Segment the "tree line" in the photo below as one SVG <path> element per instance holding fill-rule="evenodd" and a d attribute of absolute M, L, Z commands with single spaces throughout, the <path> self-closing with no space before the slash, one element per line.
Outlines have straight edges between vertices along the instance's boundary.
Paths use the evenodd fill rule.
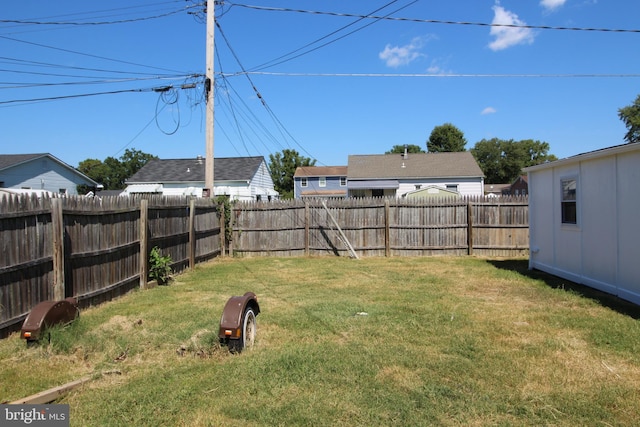
<path fill-rule="evenodd" d="M 521 174 L 523 168 L 555 160 L 556 156 L 549 153 L 550 147 L 549 143 L 532 139 L 520 140 L 492 138 L 479 141 L 469 150 L 478 163 L 485 176 L 485 182 L 489 184 L 511 183 Z M 90 178 L 103 185 L 105 190 L 121 190 L 125 188 L 125 181 L 143 167 L 148 161 L 158 157 L 135 149 L 127 149 L 120 158 L 108 157 L 103 161 L 96 159 L 87 159 L 81 162 L 77 169 Z M 294 178 L 296 167 L 315 166 L 316 160 L 302 156 L 294 149 L 285 149 L 280 153 L 270 154 L 268 167 L 275 187 L 283 199 L 293 198 Z M 434 127 L 426 143 L 426 152 L 421 146 L 413 144 L 395 145 L 384 154 L 404 153 L 405 149 L 410 153 L 466 151 L 467 141 L 463 132 L 450 122 Z M 624 139 L 627 143 L 640 142 L 640 94 L 632 104 L 618 110 L 618 116 L 627 129 Z"/>

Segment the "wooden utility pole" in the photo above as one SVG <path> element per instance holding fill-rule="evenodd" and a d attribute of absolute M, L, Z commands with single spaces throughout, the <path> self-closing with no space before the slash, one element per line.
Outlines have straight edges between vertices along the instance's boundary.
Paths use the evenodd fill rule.
<path fill-rule="evenodd" d="M 205 188 L 208 189 L 208 197 L 214 197 L 214 43 L 215 21 L 215 0 L 206 0 L 207 7 L 206 11 L 207 15 L 206 63 L 206 78 L 205 82 L 206 104 L 206 130 L 205 134 L 206 140 L 205 165 Z"/>

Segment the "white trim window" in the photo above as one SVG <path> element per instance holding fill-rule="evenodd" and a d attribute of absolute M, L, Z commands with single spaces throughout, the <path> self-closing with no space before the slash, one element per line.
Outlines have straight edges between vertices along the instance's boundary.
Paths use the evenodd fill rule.
<path fill-rule="evenodd" d="M 300 183 L 301 183 L 301 187 L 308 187 L 308 179 L 306 177 L 302 177 Z"/>
<path fill-rule="evenodd" d="M 340 177 L 340 187 L 343 187 L 347 186 L 347 178 L 345 177 Z"/>
<path fill-rule="evenodd" d="M 561 178 L 561 220 L 562 224 L 577 224 L 577 177 L 573 177 L 569 178 Z"/>
<path fill-rule="evenodd" d="M 326 177 L 319 177 L 319 187 L 326 187 L 327 181 L 326 182 Z"/>

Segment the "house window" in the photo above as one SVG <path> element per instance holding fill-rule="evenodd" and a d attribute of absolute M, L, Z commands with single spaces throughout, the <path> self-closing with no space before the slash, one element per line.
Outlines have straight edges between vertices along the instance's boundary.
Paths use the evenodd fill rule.
<path fill-rule="evenodd" d="M 301 187 L 307 187 L 308 185 L 308 179 L 306 178 L 301 178 Z"/>
<path fill-rule="evenodd" d="M 59 194 L 64 194 L 62 195 L 66 194 L 66 189 L 64 188 L 59 188 Z"/>
<path fill-rule="evenodd" d="M 562 224 L 577 224 L 577 209 L 576 200 L 577 180 L 574 178 L 569 178 L 567 179 L 562 179 L 561 182 L 562 193 L 561 200 L 561 206 Z"/>
<path fill-rule="evenodd" d="M 416 184 L 415 186 L 415 190 L 417 190 L 421 189 L 421 184 Z"/>
<path fill-rule="evenodd" d="M 458 190 L 458 185 L 456 184 L 447 184 L 446 187 L 446 189 L 450 191 L 454 191 L 457 192 Z"/>
<path fill-rule="evenodd" d="M 320 177 L 319 180 L 319 187 L 326 187 L 326 177 Z"/>
<path fill-rule="evenodd" d="M 343 187 L 347 185 L 347 178 L 345 177 L 340 177 L 340 186 Z"/>

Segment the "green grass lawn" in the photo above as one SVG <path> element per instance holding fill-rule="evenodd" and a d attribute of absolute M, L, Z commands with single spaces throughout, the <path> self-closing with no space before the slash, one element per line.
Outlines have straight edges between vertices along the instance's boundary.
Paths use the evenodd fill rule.
<path fill-rule="evenodd" d="M 321 258 L 268 258 L 215 260 L 177 277 L 171 285 L 132 293 L 117 300 L 84 311 L 72 326 L 51 331 L 51 342 L 28 348 L 16 334 L 0 342 L 0 401 L 11 401 L 91 374 L 95 379 L 57 401 L 69 404 L 72 426 L 169 426 L 300 425 L 319 426 L 426 425 L 637 426 L 640 409 L 640 332 L 638 307 L 526 268 L 527 260 L 497 260 L 474 258 L 372 258 L 359 260 L 325 257 Z M 217 343 L 217 329 L 222 309 L 229 296 L 255 291 L 261 305 L 256 346 L 235 356 Z"/>

